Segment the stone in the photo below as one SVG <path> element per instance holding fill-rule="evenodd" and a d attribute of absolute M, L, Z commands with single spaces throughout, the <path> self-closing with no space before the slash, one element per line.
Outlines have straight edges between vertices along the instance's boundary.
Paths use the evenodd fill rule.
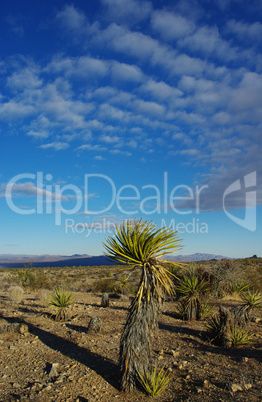
<path fill-rule="evenodd" d="M 171 350 L 172 356 L 174 357 L 178 357 L 180 353 L 181 352 L 177 351 Z"/>
<path fill-rule="evenodd" d="M 229 387 L 230 391 L 232 391 L 234 393 L 239 391 L 243 391 L 243 386 L 242 388 L 241 384 L 236 383 L 232 383 L 232 385 L 231 383 Z"/>
<path fill-rule="evenodd" d="M 59 367 L 59 363 L 52 363 L 52 365 L 49 373 L 49 377 L 56 377 L 58 376 L 57 369 L 58 365 Z"/>
<path fill-rule="evenodd" d="M 109 307 L 109 295 L 107 293 L 103 293 L 102 295 L 101 304 L 102 307 Z"/>
<path fill-rule="evenodd" d="M 102 327 L 102 322 L 101 318 L 97 317 L 93 317 L 90 322 L 88 326 L 87 331 L 89 333 L 97 333 L 101 331 Z"/>
<path fill-rule="evenodd" d="M 17 333 L 24 334 L 29 332 L 29 328 L 26 324 L 18 323 L 11 323 L 9 324 L 4 324 L 0 326 L 0 333 L 4 333 L 8 332 L 13 333 Z"/>
<path fill-rule="evenodd" d="M 50 383 L 49 385 L 47 385 L 44 389 L 43 387 L 43 391 L 48 391 L 52 389 L 52 387 Z"/>

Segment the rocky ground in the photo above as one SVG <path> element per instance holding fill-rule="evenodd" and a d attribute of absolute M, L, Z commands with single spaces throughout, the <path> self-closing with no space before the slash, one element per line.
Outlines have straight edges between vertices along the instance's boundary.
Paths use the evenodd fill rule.
<path fill-rule="evenodd" d="M 82 292 L 75 293 L 75 303 L 71 310 L 71 319 L 65 322 L 56 322 L 49 307 L 44 306 L 38 301 L 34 292 L 25 295 L 23 302 L 17 305 L 10 301 L 6 292 L 0 292 L 0 332 L 3 325 L 16 322 L 28 325 L 29 333 L 4 332 L 0 333 L 0 401 L 52 401 L 57 402 L 68 401 L 145 401 L 149 399 L 140 389 L 131 394 L 122 394 L 119 390 L 118 383 L 119 379 L 118 364 L 119 342 L 128 311 L 129 299 L 112 299 L 108 308 L 100 307 L 101 295 Z M 260 401 L 262 394 L 262 321 L 254 320 L 251 324 L 255 342 L 249 348 L 236 348 L 224 349 L 211 345 L 206 338 L 204 323 L 195 321 L 187 322 L 174 318 L 174 302 L 166 302 L 159 320 L 159 329 L 154 339 L 154 358 L 158 365 L 169 370 L 171 379 L 166 390 L 154 400 L 166 401 Z M 99 334 L 87 334 L 87 327 L 92 317 L 101 317 L 104 326 Z M 262 317 L 256 313 L 255 317 Z"/>

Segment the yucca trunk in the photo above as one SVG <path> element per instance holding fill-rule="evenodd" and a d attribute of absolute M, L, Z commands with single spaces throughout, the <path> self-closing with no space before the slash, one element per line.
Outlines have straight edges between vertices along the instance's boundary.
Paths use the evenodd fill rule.
<path fill-rule="evenodd" d="M 143 288 L 142 296 L 137 294 L 130 307 L 128 316 L 120 343 L 120 358 L 121 382 L 121 388 L 124 392 L 131 391 L 135 385 L 139 373 L 143 375 L 151 370 L 151 363 L 152 338 L 158 324 L 158 316 L 160 309 L 161 298 L 156 290 L 157 282 L 149 264 L 144 264 L 142 268 L 142 272 L 139 289 Z"/>

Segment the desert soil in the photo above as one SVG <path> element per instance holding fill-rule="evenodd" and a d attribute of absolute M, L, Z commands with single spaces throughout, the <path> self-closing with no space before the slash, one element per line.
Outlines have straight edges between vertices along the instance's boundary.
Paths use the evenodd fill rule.
<path fill-rule="evenodd" d="M 75 303 L 71 309 L 71 318 L 65 322 L 56 322 L 49 307 L 43 306 L 36 298 L 36 292 L 26 294 L 23 302 L 15 306 L 8 298 L 7 292 L 0 292 L 0 325 L 17 322 L 22 322 L 28 325 L 30 330 L 29 334 L 11 333 L 0 333 L 0 401 L 49 401 L 59 402 L 66 401 L 143 401 L 152 400 L 141 390 L 137 390 L 131 394 L 122 394 L 119 389 L 118 355 L 120 338 L 127 315 L 130 299 L 110 299 L 110 307 L 104 309 L 100 305 L 101 295 L 82 292 L 75 293 Z M 158 401 L 260 401 L 262 394 L 262 321 L 254 320 L 251 324 L 255 342 L 250 347 L 225 349 L 211 345 L 206 338 L 204 323 L 195 321 L 187 322 L 174 318 L 174 302 L 165 302 L 159 321 L 159 328 L 153 342 L 153 356 L 159 367 L 163 366 L 169 370 L 171 379 L 166 390 L 154 399 Z M 100 334 L 87 334 L 87 327 L 92 317 L 100 317 L 104 323 Z M 241 384 L 242 391 L 232 392 L 232 384 Z M 57 363 L 55 376 L 49 375 L 53 363 Z M 255 313 L 255 317 L 261 318 L 261 313 Z"/>

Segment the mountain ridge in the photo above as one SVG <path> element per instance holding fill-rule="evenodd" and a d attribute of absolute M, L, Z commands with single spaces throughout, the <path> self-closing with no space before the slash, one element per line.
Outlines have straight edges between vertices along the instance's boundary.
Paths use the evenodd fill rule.
<path fill-rule="evenodd" d="M 98 256 L 93 256 L 86 254 L 75 254 L 70 256 L 45 254 L 41 255 L 12 254 L 0 254 L 0 268 L 21 268 L 25 266 L 44 267 L 48 266 L 52 267 L 56 266 L 60 267 L 67 266 L 75 266 L 112 265 L 115 264 L 106 257 L 102 255 Z M 166 261 L 187 262 L 230 259 L 232 258 L 216 254 L 200 253 L 193 253 L 195 254 L 183 255 L 168 255 L 164 258 Z"/>

